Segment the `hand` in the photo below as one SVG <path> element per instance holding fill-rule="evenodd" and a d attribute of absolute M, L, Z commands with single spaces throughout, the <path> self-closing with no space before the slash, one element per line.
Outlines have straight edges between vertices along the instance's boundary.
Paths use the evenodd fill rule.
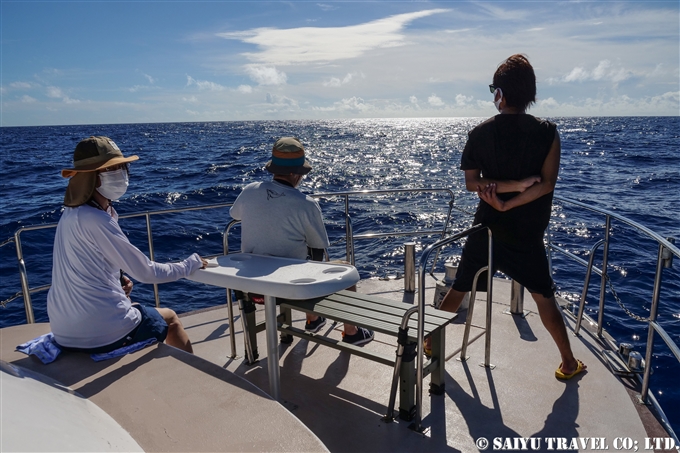
<path fill-rule="evenodd" d="M 502 212 L 506 210 L 505 207 L 505 202 L 501 200 L 498 196 L 496 192 L 496 183 L 490 183 L 483 188 L 478 185 L 477 188 L 477 193 L 480 199 L 481 199 L 490 205 L 495 209 Z"/>
<path fill-rule="evenodd" d="M 123 275 L 122 277 L 121 275 L 121 284 L 126 296 L 129 298 L 131 292 L 133 288 L 133 283 L 128 277 Z"/>
<path fill-rule="evenodd" d="M 209 262 L 205 259 L 201 257 L 200 257 L 202 264 L 201 269 L 205 269 L 207 267 L 208 263 Z"/>
<path fill-rule="evenodd" d="M 541 183 L 541 177 L 537 175 L 536 176 L 532 176 L 521 180 L 519 182 L 520 188 L 519 192 L 522 192 L 537 183 Z"/>

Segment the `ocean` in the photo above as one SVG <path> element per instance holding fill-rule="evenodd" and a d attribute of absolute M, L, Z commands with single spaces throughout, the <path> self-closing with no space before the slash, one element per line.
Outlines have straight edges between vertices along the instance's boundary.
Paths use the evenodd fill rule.
<path fill-rule="evenodd" d="M 450 230 L 459 231 L 470 225 L 477 197 L 464 189 L 464 177 L 459 165 L 468 132 L 484 118 L 446 118 L 442 119 L 380 119 L 309 121 L 268 121 L 25 127 L 0 128 L 0 158 L 4 175 L 0 184 L 0 242 L 10 238 L 22 226 L 58 223 L 66 182 L 58 172 L 71 166 L 73 149 L 81 139 L 94 134 L 111 137 L 127 155 L 137 154 L 141 159 L 132 164 L 129 191 L 115 206 L 120 214 L 233 202 L 245 184 L 270 177 L 263 167 L 270 155 L 273 142 L 281 136 L 297 136 L 304 143 L 314 169 L 302 182 L 301 190 L 307 194 L 368 189 L 449 188 L 456 195 Z M 562 158 L 556 194 L 619 213 L 666 237 L 680 238 L 680 117 L 586 117 L 582 118 L 549 118 L 558 125 L 562 142 Z M 351 197 L 350 210 L 355 234 L 419 229 L 426 230 L 442 228 L 449 200 L 439 192 L 417 194 L 403 193 L 368 198 Z M 612 283 L 623 304 L 636 316 L 648 317 L 651 303 L 657 246 L 620 222 L 614 222 L 608 268 Z M 156 261 L 181 259 L 195 251 L 203 255 L 221 254 L 223 229 L 230 220 L 227 208 L 152 217 L 152 226 Z M 587 260 L 590 248 L 602 235 L 605 217 L 564 206 L 555 206 L 551 231 L 556 243 Z M 407 238 L 381 238 L 357 241 L 357 266 L 362 278 L 391 276 L 403 272 L 403 242 L 414 239 L 419 250 L 435 240 L 436 236 Z M 676 430 L 680 432 L 680 390 L 677 377 L 680 365 L 657 336 L 655 344 L 651 388 Z M 224 291 L 187 281 L 160 285 L 161 303 L 181 313 L 225 302 Z M 31 288 L 51 283 L 51 254 L 53 229 L 23 232 L 21 238 Z M 658 321 L 680 345 L 680 261 L 676 260 L 672 269 L 664 269 Z M 604 326 L 619 342 L 628 342 L 644 355 L 647 326 L 627 315 L 608 290 Z M 321 198 L 321 204 L 332 245 L 329 252 L 332 259 L 345 258 L 344 202 L 339 198 Z M 554 254 L 555 281 L 561 294 L 571 301 L 578 300 L 585 270 L 574 262 Z M 6 300 L 21 290 L 14 244 L 9 243 L 0 248 L 1 301 Z M 121 219 L 121 226 L 133 243 L 148 254 L 144 218 Z M 25 322 L 23 299 L 18 297 L 0 310 L 0 328 Z M 596 319 L 600 278 L 593 274 L 586 312 Z M 32 296 L 37 321 L 47 321 L 44 291 Z M 153 305 L 152 286 L 137 283 L 134 300 Z M 230 236 L 231 251 L 238 249 L 239 232 L 237 227 Z M 461 252 L 456 246 L 444 252 L 453 257 Z M 594 262 L 601 265 L 601 251 Z"/>

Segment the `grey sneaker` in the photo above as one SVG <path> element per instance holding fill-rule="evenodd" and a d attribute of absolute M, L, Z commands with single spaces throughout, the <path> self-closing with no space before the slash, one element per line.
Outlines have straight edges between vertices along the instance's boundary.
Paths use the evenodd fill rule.
<path fill-rule="evenodd" d="M 342 338 L 342 342 L 351 344 L 356 345 L 361 345 L 369 342 L 373 340 L 374 336 L 374 332 L 365 328 L 361 327 L 357 327 L 358 330 L 356 334 L 350 335 L 346 335 L 343 331 Z"/>

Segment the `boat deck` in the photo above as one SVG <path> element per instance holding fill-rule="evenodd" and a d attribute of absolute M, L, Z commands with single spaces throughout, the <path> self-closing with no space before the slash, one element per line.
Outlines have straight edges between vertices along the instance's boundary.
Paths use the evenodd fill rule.
<path fill-rule="evenodd" d="M 291 345 L 280 345 L 282 403 L 319 437 L 330 451 L 479 451 L 474 442 L 481 437 L 488 439 L 541 438 L 543 450 L 547 449 L 548 438 L 599 438 L 613 450 L 615 440 L 630 438 L 643 451 L 647 435 L 631 393 L 610 371 L 600 353 L 602 346 L 596 338 L 583 329 L 581 338 L 571 337 L 574 354 L 588 365 L 587 373 L 566 382 L 557 380 L 553 374 L 560 362 L 557 349 L 540 321 L 533 299 L 526 292 L 524 300 L 525 317 L 502 314 L 510 306 L 510 281 L 496 279 L 494 287 L 491 362 L 496 368 L 490 369 L 479 365 L 484 361 L 484 327 L 486 312 L 486 293 L 478 293 L 468 350 L 469 360 L 464 362 L 458 360 L 463 334 L 466 312 L 462 311 L 455 323 L 447 326 L 446 343 L 447 357 L 453 355 L 446 363 L 446 394 L 441 396 L 428 395 L 429 378 L 424 379 L 423 425 L 429 429 L 424 436 L 408 429 L 409 422 L 386 423 L 380 419 L 386 413 L 393 368 L 296 338 Z M 258 337 L 260 361 L 254 365 L 245 364 L 240 320 L 236 319 L 237 359 L 229 359 L 228 324 L 227 309 L 223 307 L 181 318 L 194 344 L 196 354 L 229 370 L 267 391 L 268 380 L 264 331 Z M 362 280 L 358 285 L 359 292 L 411 303 L 415 295 L 403 292 L 403 281 Z M 386 354 L 395 354 L 394 338 L 376 334 L 375 340 L 364 346 Z M 329 322 L 320 333 L 339 339 L 343 327 Z M 303 329 L 304 313 L 294 313 L 294 322 Z M 426 301 L 432 301 L 434 285 L 426 290 Z M 568 329 L 573 332 L 573 323 L 568 321 Z"/>
<path fill-rule="evenodd" d="M 324 444 L 332 452 L 482 451 L 483 438 L 508 448 L 516 438 L 534 438 L 532 451 L 592 451 L 603 449 L 645 452 L 646 437 L 669 437 L 646 410 L 633 402 L 632 382 L 622 382 L 610 372 L 600 353 L 602 346 L 595 336 L 583 329 L 581 338 L 570 338 L 575 355 L 588 365 L 587 372 L 565 383 L 553 377 L 560 360 L 555 345 L 542 325 L 530 295 L 524 294 L 525 317 L 502 314 L 510 305 L 510 282 L 496 279 L 494 287 L 491 358 L 494 369 L 478 366 L 484 359 L 485 293 L 478 293 L 468 351 L 469 361 L 458 361 L 466 312 L 446 328 L 446 382 L 445 394 L 437 396 L 424 392 L 423 424 L 427 429 L 423 435 L 409 429 L 410 422 L 398 420 L 390 424 L 382 420 L 388 403 L 393 368 L 295 337 L 290 345 L 280 344 L 282 406 L 269 399 L 265 331 L 258 334 L 260 361 L 250 366 L 244 362 L 243 333 L 235 306 L 237 357 L 231 359 L 227 305 L 185 314 L 181 318 L 200 360 L 162 344 L 119 359 L 85 366 L 93 370 L 68 370 L 70 357 L 59 358 L 54 364 L 46 365 L 11 350 L 14 346 L 50 329 L 47 324 L 16 327 L 0 330 L 1 360 L 51 376 L 94 402 L 112 416 L 147 451 L 321 451 Z M 361 280 L 358 291 L 412 304 L 415 295 L 403 293 L 403 281 Z M 374 341 L 364 346 L 386 354 L 395 354 L 394 338 L 377 334 Z M 342 326 L 329 322 L 319 333 L 340 339 Z M 169 394 L 176 395 L 175 414 L 168 414 L 169 406 L 157 402 Z M 293 312 L 294 324 L 303 329 L 304 313 Z M 433 299 L 434 282 L 429 280 L 426 301 Z M 264 319 L 263 307 L 258 306 L 257 319 Z M 161 421 L 145 426 L 139 423 L 157 419 Z M 568 319 L 568 329 L 573 331 L 573 322 Z M 572 440 L 584 442 L 575 448 Z M 116 394 L 127 395 L 117 402 Z M 424 378 L 425 390 L 430 381 Z"/>

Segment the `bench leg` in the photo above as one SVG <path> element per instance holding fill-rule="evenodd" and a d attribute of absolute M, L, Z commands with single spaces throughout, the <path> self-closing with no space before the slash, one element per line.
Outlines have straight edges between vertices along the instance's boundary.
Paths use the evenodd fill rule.
<path fill-rule="evenodd" d="M 429 390 L 430 394 L 441 395 L 445 393 L 445 328 L 441 328 L 431 334 L 432 342 L 431 341 L 432 351 L 432 361 L 437 361 L 437 369 L 432 370 L 430 388 Z"/>
<path fill-rule="evenodd" d="M 245 340 L 244 342 L 246 349 L 246 357 L 249 363 L 252 364 L 256 362 L 259 357 L 257 345 L 257 337 L 255 311 L 256 311 L 255 304 L 247 298 L 243 297 L 239 299 L 239 306 L 241 313 L 241 317 L 243 324 L 243 328 L 244 336 L 247 336 L 247 344 Z M 250 360 L 247 349 L 249 343 L 252 353 L 252 361 Z"/>
<path fill-rule="evenodd" d="M 291 309 L 280 306 L 280 313 L 279 317 L 282 321 L 282 324 L 285 324 L 291 327 L 292 323 L 292 316 Z M 289 334 L 282 333 L 280 335 L 280 342 L 283 344 L 290 344 L 293 340 L 293 336 Z"/>
<path fill-rule="evenodd" d="M 399 418 L 406 421 L 410 421 L 414 419 L 416 414 L 415 394 L 416 388 L 416 363 L 415 356 L 413 355 L 409 357 L 404 356 L 401 363 L 400 372 L 400 387 L 399 410 Z"/>

